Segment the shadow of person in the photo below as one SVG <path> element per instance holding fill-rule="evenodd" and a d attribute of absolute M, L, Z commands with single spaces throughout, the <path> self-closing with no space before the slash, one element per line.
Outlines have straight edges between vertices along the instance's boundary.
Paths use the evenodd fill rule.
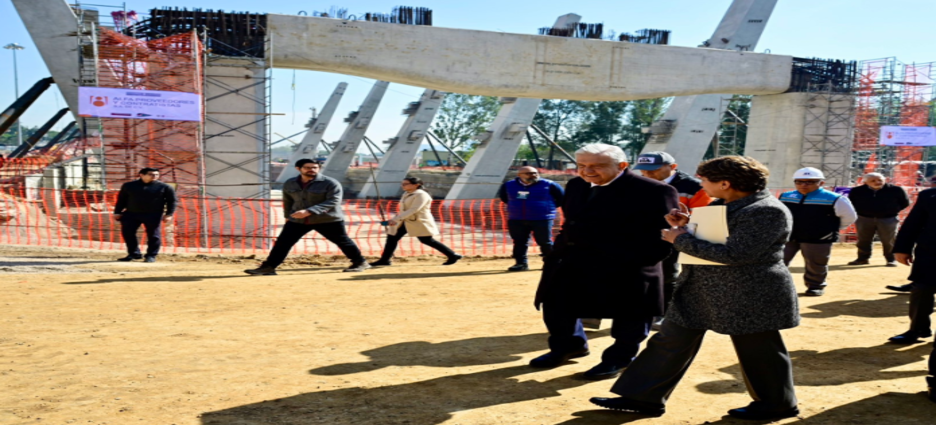
<path fill-rule="evenodd" d="M 923 376 L 927 374 L 926 365 L 922 365 L 918 371 L 895 371 L 890 369 L 897 368 L 927 359 L 933 348 L 928 344 L 922 344 L 909 347 L 901 345 L 884 344 L 879 346 L 843 348 L 820 353 L 812 350 L 800 350 L 791 352 L 796 386 L 832 386 L 858 382 L 865 382 Z M 746 392 L 739 364 L 735 364 L 718 370 L 734 377 L 734 380 L 721 380 L 702 383 L 696 386 L 700 392 L 710 394 L 741 393 Z"/>
<path fill-rule="evenodd" d="M 123 283 L 130 283 L 134 282 L 145 283 L 168 283 L 191 282 L 196 282 L 208 279 L 212 280 L 233 278 L 258 279 L 258 277 L 244 274 L 235 276 L 218 276 L 214 275 L 208 276 L 166 276 L 144 277 L 129 277 L 106 279 L 100 279 L 92 281 L 81 281 L 63 282 L 60 284 L 69 285 L 92 284 Z"/>
<path fill-rule="evenodd" d="M 399 343 L 361 352 L 371 359 L 355 363 L 345 363 L 321 367 L 310 370 L 309 374 L 330 376 L 352 374 L 376 370 L 390 366 L 410 366 L 459 367 L 506 363 L 522 359 L 519 354 L 547 350 L 547 333 L 514 336 L 483 337 L 437 343 L 418 341 Z M 590 339 L 609 335 L 609 330 L 588 333 Z"/>
<path fill-rule="evenodd" d="M 802 313 L 801 316 L 807 318 L 827 318 L 839 316 L 853 316 L 871 318 L 879 318 L 902 317 L 907 315 L 908 309 L 908 298 L 902 295 L 886 294 L 890 297 L 880 299 L 866 300 L 859 299 L 835 301 L 811 306 L 808 308 L 819 311 Z"/>
<path fill-rule="evenodd" d="M 496 274 L 498 275 L 510 273 L 504 270 L 483 270 L 481 271 L 447 272 L 423 273 L 398 273 L 380 274 L 370 273 L 358 274 L 351 276 L 347 279 L 339 279 L 348 281 L 359 280 L 401 279 L 416 279 L 442 277 L 469 276 L 479 276 Z"/>
<path fill-rule="evenodd" d="M 646 419 L 651 417 L 646 415 L 628 412 L 613 411 L 607 409 L 589 410 L 576 412 L 571 415 L 575 418 L 555 424 L 557 425 L 614 425 L 623 424 Z"/>
<path fill-rule="evenodd" d="M 520 380 L 520 376 L 538 371 L 525 365 L 519 365 L 473 373 L 453 375 L 417 382 L 371 388 L 359 387 L 311 392 L 285 398 L 249 404 L 212 412 L 206 412 L 201 415 L 202 425 L 291 423 L 302 424 L 402 424 L 425 425 L 442 423 L 452 418 L 454 412 L 560 396 L 559 391 L 578 387 L 591 382 L 568 376 L 558 377 L 540 382 L 534 379 Z M 491 423 L 530 423 L 522 417 L 491 418 Z"/>
<path fill-rule="evenodd" d="M 883 423 L 898 424 L 918 424 L 933 423 L 933 419 L 936 415 L 936 403 L 931 402 L 922 394 L 918 393 L 914 394 L 888 392 L 833 408 L 825 410 L 820 413 L 806 417 L 801 414 L 800 419 L 787 423 L 826 424 L 853 424 L 878 425 Z M 716 425 L 741 424 L 752 425 L 771 423 L 771 421 L 746 421 L 726 416 L 719 420 L 705 423 Z M 800 405 L 801 410 L 809 409 L 808 402 Z"/>
<path fill-rule="evenodd" d="M 844 270 L 851 270 L 873 268 L 887 267 L 886 264 L 881 264 L 877 265 L 866 265 L 860 266 L 838 265 L 832 265 L 828 266 L 829 271 Z M 805 267 L 801 266 L 796 266 L 794 267 L 788 267 L 791 274 L 802 274 L 806 272 Z"/>

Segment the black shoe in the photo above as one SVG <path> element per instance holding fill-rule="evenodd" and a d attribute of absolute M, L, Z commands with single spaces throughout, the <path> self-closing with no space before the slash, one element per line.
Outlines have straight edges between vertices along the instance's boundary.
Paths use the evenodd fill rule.
<path fill-rule="evenodd" d="M 820 296 L 824 295 L 824 289 L 820 288 L 815 288 L 813 289 L 809 289 L 805 291 L 805 295 L 810 296 Z"/>
<path fill-rule="evenodd" d="M 461 255 L 456 254 L 456 255 L 449 257 L 448 260 L 442 265 L 452 265 L 456 263 L 461 259 L 464 257 Z"/>
<path fill-rule="evenodd" d="M 908 331 L 904 333 L 890 338 L 889 338 L 888 342 L 895 344 L 913 344 L 918 343 L 923 341 L 919 341 L 920 338 L 926 338 L 932 336 L 932 332 L 920 333 L 913 331 Z"/>
<path fill-rule="evenodd" d="M 891 260 L 893 261 L 890 261 L 886 262 L 885 266 L 888 267 L 898 267 L 898 262 Z"/>
<path fill-rule="evenodd" d="M 613 363 L 601 362 L 583 374 L 583 378 L 590 380 L 601 380 L 614 378 L 620 375 L 627 366 L 620 366 Z"/>
<path fill-rule="evenodd" d="M 767 409 L 759 402 L 753 402 L 745 407 L 729 410 L 728 414 L 733 417 L 741 419 L 752 420 L 757 420 L 780 419 L 794 417 L 800 414 L 797 407 L 794 407 L 782 410 Z"/>
<path fill-rule="evenodd" d="M 582 357 L 589 355 L 590 353 L 588 349 L 579 350 L 563 354 L 555 353 L 551 351 L 530 361 L 529 366 L 537 368 L 551 368 L 559 366 L 565 363 L 570 359 Z"/>
<path fill-rule="evenodd" d="M 154 256 L 145 256 L 144 258 L 144 262 L 148 263 L 152 263 L 156 262 L 156 257 Z"/>
<path fill-rule="evenodd" d="M 507 271 L 513 272 L 524 271 L 528 271 L 529 267 L 527 263 L 519 263 L 508 268 Z"/>
<path fill-rule="evenodd" d="M 613 410 L 642 414 L 657 417 L 662 416 L 665 412 L 665 407 L 661 405 L 631 400 L 621 397 L 614 398 L 594 397 L 588 401 L 598 406 Z"/>
<path fill-rule="evenodd" d="M 892 291 L 903 292 L 911 292 L 913 287 L 912 283 L 909 284 L 901 285 L 900 286 L 888 285 L 885 288 Z"/>
<path fill-rule="evenodd" d="M 128 256 L 121 258 L 117 259 L 117 261 L 127 262 L 135 260 L 139 260 L 143 258 L 142 256 L 136 255 L 128 255 Z"/>
<path fill-rule="evenodd" d="M 858 265 L 867 265 L 869 264 L 869 260 L 865 259 L 857 259 L 846 264 L 849 265 L 853 265 L 851 266 Z"/>
<path fill-rule="evenodd" d="M 261 265 L 259 268 L 253 269 L 244 270 L 245 273 L 252 275 L 277 275 L 275 267 L 264 266 L 266 265 Z"/>
<path fill-rule="evenodd" d="M 373 267 L 389 266 L 393 263 L 389 260 L 388 260 L 381 259 L 374 262 L 369 263 L 370 266 Z"/>
<path fill-rule="evenodd" d="M 353 264 L 348 268 L 343 270 L 343 272 L 361 272 L 365 270 L 370 269 L 371 267 L 368 263 L 364 262 L 360 262 L 362 263 Z"/>

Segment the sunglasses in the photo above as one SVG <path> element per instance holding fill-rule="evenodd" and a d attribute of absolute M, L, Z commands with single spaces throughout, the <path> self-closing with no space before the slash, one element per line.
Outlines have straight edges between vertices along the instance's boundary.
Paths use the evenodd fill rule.
<path fill-rule="evenodd" d="M 819 181 L 809 180 L 796 180 L 795 179 L 794 184 L 799 185 L 813 185 L 821 183 Z"/>

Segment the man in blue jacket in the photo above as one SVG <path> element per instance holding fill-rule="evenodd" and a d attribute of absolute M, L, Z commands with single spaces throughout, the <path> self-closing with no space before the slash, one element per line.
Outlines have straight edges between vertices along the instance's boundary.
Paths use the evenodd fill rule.
<path fill-rule="evenodd" d="M 506 182 L 499 188 L 498 197 L 507 205 L 508 213 L 508 227 L 509 233 L 514 242 L 513 254 L 516 264 L 508 268 L 508 271 L 524 271 L 529 270 L 527 256 L 528 244 L 531 232 L 536 242 L 540 246 L 543 256 L 548 255 L 552 249 L 552 228 L 558 206 L 562 204 L 563 190 L 559 184 L 551 180 L 540 178 L 536 167 L 525 166 L 518 169 L 518 178 Z"/>
<path fill-rule="evenodd" d="M 831 253 L 832 244 L 838 240 L 840 230 L 846 228 L 858 218 L 849 198 L 822 188 L 825 177 L 821 170 L 809 166 L 796 171 L 794 175 L 795 190 L 782 193 L 780 199 L 793 215 L 793 229 L 784 251 L 784 261 L 787 267 L 798 252 L 802 252 L 806 268 L 804 278 L 807 288 L 805 296 L 822 296 L 827 285 L 828 264 Z"/>

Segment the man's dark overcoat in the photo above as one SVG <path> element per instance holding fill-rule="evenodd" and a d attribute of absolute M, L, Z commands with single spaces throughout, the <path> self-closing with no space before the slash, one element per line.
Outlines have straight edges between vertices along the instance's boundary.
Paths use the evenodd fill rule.
<path fill-rule="evenodd" d="M 664 217 L 671 209 L 679 207 L 677 190 L 668 184 L 633 174 L 628 169 L 609 185 L 593 189 L 590 183 L 579 177 L 568 182 L 563 207 L 564 221 L 555 242 L 553 252 L 546 258 L 542 277 L 537 292 L 537 301 L 542 301 L 545 308 L 559 309 L 577 317 L 600 318 L 643 318 L 663 315 L 663 298 L 661 261 L 671 253 L 672 245 L 661 238 L 661 229 L 669 227 Z"/>
<path fill-rule="evenodd" d="M 918 285 L 936 286 L 936 233 L 936 189 L 928 189 L 919 193 L 915 204 L 899 230 L 893 252 L 915 255 L 909 280 Z"/>

